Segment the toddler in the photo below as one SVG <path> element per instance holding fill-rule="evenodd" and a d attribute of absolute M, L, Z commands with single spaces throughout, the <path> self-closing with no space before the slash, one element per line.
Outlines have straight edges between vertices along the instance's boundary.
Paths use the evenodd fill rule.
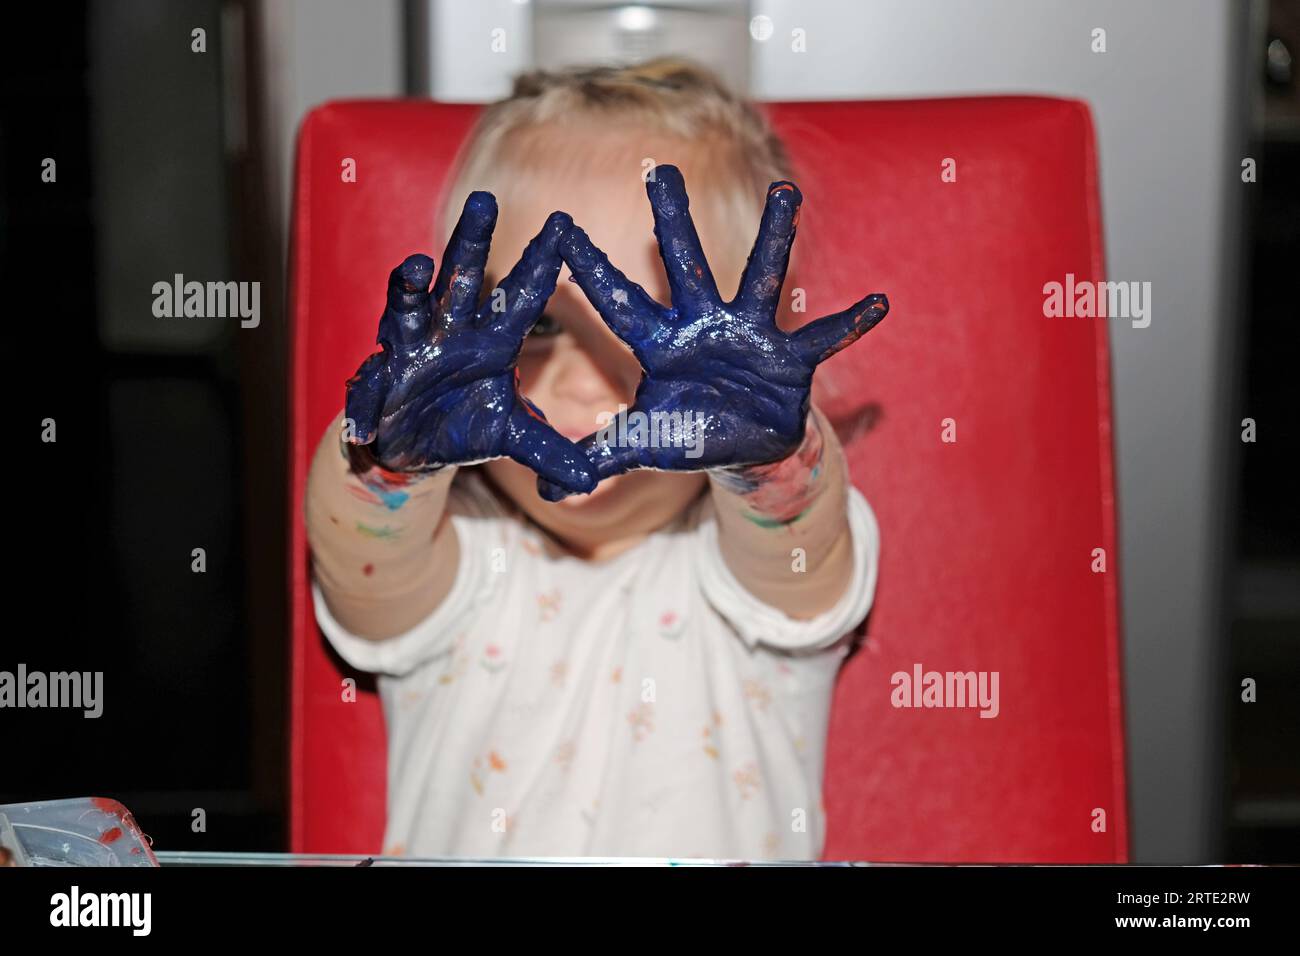
<path fill-rule="evenodd" d="M 389 743 L 385 853 L 418 856 L 559 856 L 818 859 L 826 837 L 821 785 L 833 678 L 873 600 L 879 530 L 865 499 L 849 482 L 838 439 L 810 398 L 814 367 L 883 319 L 888 307 L 881 294 L 787 334 L 776 324 L 801 198 L 788 176 L 784 150 L 758 113 L 698 66 L 662 59 L 635 67 L 526 74 L 508 99 L 486 109 L 466 145 L 446 210 L 456 220 L 440 265 L 414 254 L 393 271 L 375 353 L 348 383 L 346 407 L 322 438 L 311 468 L 306 506 L 316 615 L 325 637 L 350 665 L 378 675 Z"/>

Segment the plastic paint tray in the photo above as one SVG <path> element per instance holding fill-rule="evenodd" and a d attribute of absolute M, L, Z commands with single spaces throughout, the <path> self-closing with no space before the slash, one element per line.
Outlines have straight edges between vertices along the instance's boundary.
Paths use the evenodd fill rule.
<path fill-rule="evenodd" d="M 11 866 L 134 866 L 155 867 L 159 865 L 151 849 L 148 837 L 142 832 L 129 812 L 121 803 L 108 798 L 86 797 L 33 803 L 0 805 L 0 846 L 9 852 Z"/>

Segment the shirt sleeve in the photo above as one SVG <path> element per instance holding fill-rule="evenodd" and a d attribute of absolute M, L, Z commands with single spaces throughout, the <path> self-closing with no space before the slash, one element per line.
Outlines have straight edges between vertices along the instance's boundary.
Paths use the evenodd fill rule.
<path fill-rule="evenodd" d="M 480 484 L 467 482 L 459 491 L 454 510 L 450 495 L 448 506 L 452 523 L 457 533 L 460 555 L 456 578 L 448 595 L 428 616 L 404 633 L 380 640 L 362 637 L 347 630 L 332 616 L 314 575 L 311 584 L 316 619 L 327 640 L 347 663 L 360 671 L 395 676 L 405 675 L 450 649 L 459 633 L 471 623 L 491 598 L 501 576 L 493 570 L 494 550 L 483 545 L 499 538 L 503 548 L 508 545 L 499 511 L 485 498 Z"/>
<path fill-rule="evenodd" d="M 809 651 L 829 648 L 855 629 L 866 616 L 872 604 L 876 584 L 880 543 L 878 523 L 863 494 L 850 484 L 846 493 L 847 518 L 851 535 L 853 569 L 845 591 L 835 605 L 814 618 L 803 620 L 792 618 L 782 611 L 763 602 L 744 587 L 728 567 L 718 545 L 716 520 L 711 507 L 702 515 L 698 530 L 700 543 L 698 567 L 701 587 L 707 600 L 732 626 L 749 647 L 762 644 L 779 649 Z"/>

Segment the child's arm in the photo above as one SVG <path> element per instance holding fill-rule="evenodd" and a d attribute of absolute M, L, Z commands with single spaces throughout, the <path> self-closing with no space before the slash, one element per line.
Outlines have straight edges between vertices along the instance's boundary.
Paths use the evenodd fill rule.
<path fill-rule="evenodd" d="M 810 414 L 802 443 L 795 453 L 777 463 L 710 470 L 710 487 L 718 524 L 718 546 L 729 569 L 747 590 L 762 601 L 796 619 L 810 619 L 834 606 L 843 594 L 853 571 L 852 540 L 847 515 L 845 462 L 840 444 L 828 421 L 814 408 Z"/>
<path fill-rule="evenodd" d="M 572 223 L 567 214 L 553 214 L 485 304 L 478 303 L 497 211 L 495 199 L 485 191 L 470 194 L 434 280 L 432 258 L 413 254 L 392 272 L 378 334 L 382 350 L 369 356 L 348 384 L 345 412 L 328 428 L 316 452 L 308 482 L 305 515 L 318 584 L 335 621 L 355 635 L 375 639 L 394 637 L 412 628 L 443 603 L 456 581 L 461 545 L 444 513 L 455 466 L 509 456 L 571 492 L 589 492 L 595 485 L 594 470 L 580 450 L 546 423 L 543 415 L 518 392 L 516 362 L 522 344 L 554 290 L 560 267 L 557 244 Z"/>
<path fill-rule="evenodd" d="M 384 479 L 379 468 L 357 473 L 341 437 L 342 413 L 326 429 L 313 458 L 306 490 L 305 517 L 315 576 L 333 617 L 350 633 L 378 640 L 406 632 L 434 611 L 450 591 L 456 577 L 459 560 L 459 544 L 451 522 L 446 519 L 446 502 L 455 466 L 397 484 Z"/>

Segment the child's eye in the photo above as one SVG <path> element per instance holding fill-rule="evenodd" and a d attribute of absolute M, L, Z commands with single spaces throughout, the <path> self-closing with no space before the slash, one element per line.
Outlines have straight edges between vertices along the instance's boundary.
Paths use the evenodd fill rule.
<path fill-rule="evenodd" d="M 529 337 L 549 337 L 557 335 L 562 332 L 562 328 L 555 318 L 545 312 L 529 332 Z"/>

